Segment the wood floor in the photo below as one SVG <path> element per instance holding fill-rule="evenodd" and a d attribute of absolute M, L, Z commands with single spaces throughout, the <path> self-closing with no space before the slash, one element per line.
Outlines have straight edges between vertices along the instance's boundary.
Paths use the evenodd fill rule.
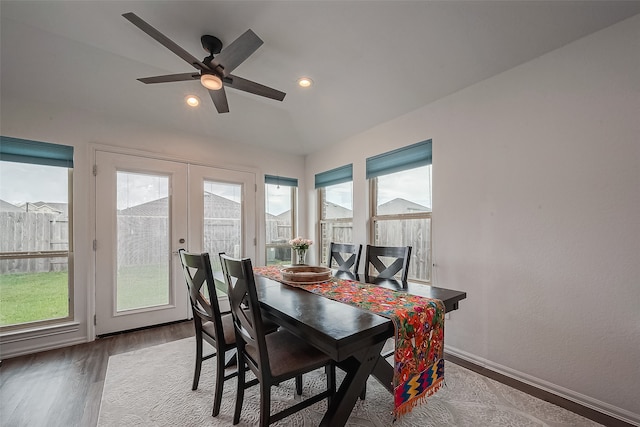
<path fill-rule="evenodd" d="M 160 327 L 125 333 L 98 339 L 94 342 L 3 360 L 0 369 L 0 427 L 45 427 L 91 427 L 97 424 L 99 409 L 107 366 L 109 356 L 169 342 L 195 335 L 192 321 L 188 321 Z"/>
<path fill-rule="evenodd" d="M 97 423 L 104 382 L 109 356 L 152 346 L 189 337 L 194 335 L 193 324 L 190 320 L 179 323 L 101 338 L 93 342 L 4 360 L 0 366 L 0 426 L 5 427 L 94 427 Z M 626 423 L 491 371 L 452 356 L 446 355 L 447 360 L 574 412 L 607 426 L 631 426 Z"/>

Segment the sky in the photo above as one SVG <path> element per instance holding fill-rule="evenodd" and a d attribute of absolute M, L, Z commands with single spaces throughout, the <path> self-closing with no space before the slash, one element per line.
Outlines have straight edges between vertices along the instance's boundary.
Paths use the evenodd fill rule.
<path fill-rule="evenodd" d="M 380 205 L 396 198 L 402 198 L 427 207 L 432 207 L 431 195 L 429 183 L 431 179 L 431 167 L 421 167 L 378 177 L 378 204 Z"/>
<path fill-rule="evenodd" d="M 41 201 L 66 203 L 68 199 L 67 190 L 67 172 L 65 168 L 9 162 L 0 162 L 0 199 L 16 205 L 24 203 Z M 396 198 L 402 198 L 428 207 L 432 205 L 427 183 L 430 178 L 430 169 L 427 176 L 422 168 L 378 177 L 379 185 L 378 195 L 380 204 Z M 128 186 L 126 178 L 118 181 L 118 208 L 122 209 L 167 196 L 167 180 L 163 177 L 149 177 L 145 175 L 126 173 L 129 177 Z M 290 186 L 271 186 L 266 195 L 266 209 L 269 214 L 277 215 L 290 209 Z M 352 198 L 352 182 L 331 186 L 327 194 L 329 201 L 349 209 L 353 209 Z M 222 183 L 207 183 L 205 190 L 229 199 L 239 202 L 241 197 L 240 186 Z"/>
<path fill-rule="evenodd" d="M 267 184 L 265 194 L 265 209 L 268 214 L 271 214 L 276 216 L 291 209 L 291 186 L 279 186 L 271 184 Z"/>
<path fill-rule="evenodd" d="M 20 163 L 0 161 L 0 199 L 16 205 L 28 202 L 35 202 L 39 201 L 63 203 L 68 203 L 68 186 L 67 182 L 68 172 L 66 168 L 59 167 L 35 165 L 24 163 Z"/>

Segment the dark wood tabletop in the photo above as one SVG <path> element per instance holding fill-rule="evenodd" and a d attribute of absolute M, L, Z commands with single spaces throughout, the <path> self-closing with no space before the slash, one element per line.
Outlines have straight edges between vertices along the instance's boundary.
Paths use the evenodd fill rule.
<path fill-rule="evenodd" d="M 325 426 L 341 426 L 345 424 L 369 376 L 374 375 L 388 390 L 392 391 L 393 368 L 384 358 L 380 357 L 380 352 L 387 339 L 394 336 L 394 327 L 391 320 L 368 311 L 329 299 L 325 297 L 261 276 L 255 276 L 258 295 L 264 315 L 329 355 L 347 373 L 320 425 Z M 458 309 L 458 302 L 466 297 L 466 293 L 414 283 L 404 283 L 391 280 L 382 280 L 377 282 L 372 278 L 367 278 L 377 285 L 413 294 L 443 300 L 447 311 Z M 336 277 L 359 280 L 358 276 L 334 272 Z"/>

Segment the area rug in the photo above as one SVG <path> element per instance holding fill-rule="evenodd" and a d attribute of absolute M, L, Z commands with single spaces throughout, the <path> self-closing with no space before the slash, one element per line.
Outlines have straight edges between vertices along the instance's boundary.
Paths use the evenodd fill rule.
<path fill-rule="evenodd" d="M 220 416 L 211 417 L 215 368 L 215 360 L 204 361 L 198 390 L 191 390 L 195 352 L 194 338 L 185 339 L 109 357 L 98 423 L 98 427 L 119 426 L 231 426 L 235 401 L 235 378 L 225 383 Z M 393 423 L 393 402 L 391 394 L 374 379 L 368 381 L 366 400 L 359 399 L 346 425 L 357 427 L 499 426 L 597 426 L 598 424 L 564 409 L 526 394 L 446 361 L 447 376 L 445 386 L 426 402 Z M 326 409 L 326 401 L 322 401 L 273 425 L 309 427 L 318 425 Z M 243 410 L 239 426 L 256 426 L 259 420 L 259 396 L 257 387 L 253 387 L 245 392 Z M 290 381 L 272 388 L 272 412 L 285 408 L 297 400 L 294 381 Z M 319 370 L 304 376 L 303 395 L 308 395 L 325 386 L 324 372 Z M 338 383 L 343 376 L 338 368 Z"/>

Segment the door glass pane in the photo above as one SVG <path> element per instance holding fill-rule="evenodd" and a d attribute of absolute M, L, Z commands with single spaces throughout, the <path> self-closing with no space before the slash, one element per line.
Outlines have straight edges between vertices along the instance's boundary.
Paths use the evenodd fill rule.
<path fill-rule="evenodd" d="M 218 253 L 223 252 L 235 258 L 239 258 L 243 255 L 242 240 L 242 185 L 238 184 L 204 180 L 204 242 L 203 247 L 204 251 L 209 253 L 213 269 L 218 271 L 220 267 Z"/>
<path fill-rule="evenodd" d="M 117 273 L 116 281 L 117 311 L 122 311 L 168 304 L 170 291 L 170 250 L 170 241 L 169 218 L 170 213 L 169 196 L 169 176 L 118 171 L 117 176 Z"/>

